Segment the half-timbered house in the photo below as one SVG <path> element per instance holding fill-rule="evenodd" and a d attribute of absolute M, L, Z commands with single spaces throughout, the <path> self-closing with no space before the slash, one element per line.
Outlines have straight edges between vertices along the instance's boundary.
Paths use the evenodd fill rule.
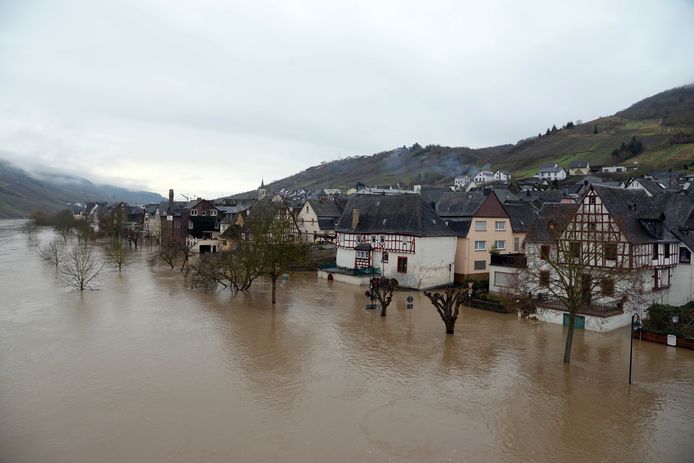
<path fill-rule="evenodd" d="M 533 266 L 538 279 L 532 286 L 540 298 L 538 316 L 542 320 L 566 324 L 567 310 L 560 304 L 552 304 L 550 291 L 546 291 L 547 303 L 542 302 L 542 288 L 551 284 L 553 267 L 542 263 L 552 261 L 554 266 L 581 267 L 580 289 L 582 306 L 578 311 L 579 326 L 599 331 L 605 331 L 629 325 L 632 310 L 641 311 L 651 303 L 667 301 L 672 282 L 673 269 L 678 265 L 680 242 L 667 225 L 663 210 L 649 198 L 645 191 L 599 186 L 595 185 L 589 189 L 577 206 L 561 205 L 543 209 L 539 220 L 535 223 L 526 239 L 527 267 Z M 509 271 L 495 266 L 491 269 L 492 290 L 500 292 L 499 282 L 508 281 L 509 277 L 500 278 L 496 273 Z"/>
<path fill-rule="evenodd" d="M 392 196 L 360 196 L 349 200 L 336 227 L 337 256 L 336 261 L 338 269 L 373 269 L 387 278 L 396 278 L 401 286 L 416 289 L 425 289 L 449 284 L 453 282 L 456 241 L 455 233 L 450 230 L 432 208 L 423 201 L 419 195 L 396 195 Z"/>

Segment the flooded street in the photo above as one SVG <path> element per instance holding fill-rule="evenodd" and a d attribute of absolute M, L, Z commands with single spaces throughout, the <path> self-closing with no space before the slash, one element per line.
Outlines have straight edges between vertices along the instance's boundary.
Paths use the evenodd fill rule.
<path fill-rule="evenodd" d="M 318 279 L 314 273 L 294 274 L 279 292 L 277 306 L 270 305 L 270 283 L 257 282 L 248 294 L 195 292 L 187 289 L 179 272 L 146 264 L 147 249 L 133 253 L 133 264 L 121 274 L 107 267 L 101 276 L 99 289 L 82 293 L 62 286 L 53 267 L 41 261 L 20 230 L 22 222 L 0 220 L 0 462 L 247 462 L 556 461 L 692 461 L 694 450 L 694 352 L 638 341 L 634 344 L 634 385 L 627 386 L 629 342 L 627 329 L 606 335 L 577 331 L 572 365 L 563 365 L 563 327 L 518 320 L 516 316 L 464 308 L 453 336 L 445 336 L 443 323 L 422 293 L 397 292 L 386 318 L 364 308 L 363 288 Z M 415 297 L 415 310 L 405 310 L 408 293 Z M 52 234 L 45 230 L 39 237 L 46 243 Z"/>

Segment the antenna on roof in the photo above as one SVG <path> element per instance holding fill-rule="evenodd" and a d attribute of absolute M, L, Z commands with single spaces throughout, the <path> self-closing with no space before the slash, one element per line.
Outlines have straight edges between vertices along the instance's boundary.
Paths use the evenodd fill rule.
<path fill-rule="evenodd" d="M 187 200 L 185 201 L 190 201 L 190 197 L 186 195 L 181 193 L 181 196 L 185 198 Z"/>

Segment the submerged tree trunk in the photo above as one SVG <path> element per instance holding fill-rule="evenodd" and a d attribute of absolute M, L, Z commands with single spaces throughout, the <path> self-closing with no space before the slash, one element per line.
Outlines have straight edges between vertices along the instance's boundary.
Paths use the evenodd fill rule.
<path fill-rule="evenodd" d="M 446 334 L 454 334 L 455 325 L 459 314 L 459 309 L 463 302 L 465 291 L 461 289 L 450 288 L 446 288 L 441 291 L 424 291 L 424 295 L 429 299 L 436 309 L 445 325 L 446 330 Z"/>
<path fill-rule="evenodd" d="M 569 323 L 566 341 L 565 347 L 564 358 L 564 363 L 570 363 L 572 348 L 574 329 L 574 325 L 576 317 L 576 308 L 570 310 L 568 323 Z"/>
<path fill-rule="evenodd" d="M 276 302 L 276 284 L 277 278 L 275 277 L 271 277 L 272 281 L 272 304 L 275 304 Z"/>

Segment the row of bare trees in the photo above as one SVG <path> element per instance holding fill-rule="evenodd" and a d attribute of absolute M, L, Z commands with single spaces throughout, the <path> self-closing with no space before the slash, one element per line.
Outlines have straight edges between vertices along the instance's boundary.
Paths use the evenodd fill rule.
<path fill-rule="evenodd" d="M 186 277 L 193 287 L 209 289 L 228 288 L 235 292 L 248 290 L 257 278 L 264 276 L 270 279 L 272 286 L 272 303 L 275 304 L 277 299 L 277 283 L 290 269 L 302 267 L 306 262 L 308 249 L 295 232 L 295 225 L 290 215 L 286 213 L 286 206 L 282 203 L 274 203 L 268 199 L 255 205 L 243 228 L 238 230 L 234 240 L 233 249 L 216 254 L 207 254 L 191 260 L 192 252 L 191 248 L 187 243 L 174 240 L 164 241 L 149 259 L 152 264 L 163 263 L 173 269 L 178 267 L 181 272 L 185 272 Z"/>
<path fill-rule="evenodd" d="M 103 262 L 94 252 L 93 247 L 80 245 L 69 247 L 60 238 L 52 241 L 46 245 L 39 247 L 39 256 L 45 261 L 56 267 L 59 277 L 66 285 L 83 291 L 93 286 L 103 268 Z"/>

